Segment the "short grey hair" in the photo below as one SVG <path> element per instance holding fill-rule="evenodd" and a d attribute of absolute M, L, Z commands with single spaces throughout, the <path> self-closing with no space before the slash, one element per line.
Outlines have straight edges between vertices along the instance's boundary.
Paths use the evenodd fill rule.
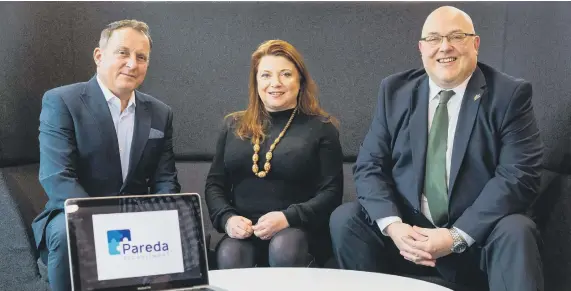
<path fill-rule="evenodd" d="M 109 39 L 114 31 L 124 28 L 131 28 L 140 32 L 144 34 L 148 39 L 152 49 L 152 40 L 149 31 L 148 25 L 144 22 L 136 20 L 120 20 L 111 23 L 107 25 L 105 29 L 101 33 L 99 43 L 99 47 L 102 48 L 106 46 Z"/>

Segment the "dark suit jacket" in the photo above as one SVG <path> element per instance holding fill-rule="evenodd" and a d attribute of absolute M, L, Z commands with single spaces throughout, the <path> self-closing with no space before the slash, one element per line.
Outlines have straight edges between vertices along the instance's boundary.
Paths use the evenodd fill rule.
<path fill-rule="evenodd" d="M 449 193 L 449 222 L 447 227 L 456 226 L 475 239 L 477 245 L 483 245 L 494 226 L 501 218 L 514 213 L 525 213 L 538 194 L 543 148 L 532 107 L 532 88 L 529 83 L 506 75 L 479 62 L 468 84 L 460 109 L 454 142 L 450 172 Z M 428 76 L 423 68 L 393 75 L 382 81 L 376 111 L 370 128 L 360 148 L 354 171 L 358 199 L 370 217 L 371 221 L 388 216 L 400 216 L 405 222 L 420 221 L 420 199 L 423 190 L 428 129 L 428 113 L 429 93 Z"/>
<path fill-rule="evenodd" d="M 118 143 L 113 120 L 103 93 L 94 76 L 90 81 L 68 85 L 47 91 L 43 97 L 39 131 L 40 153 L 39 179 L 49 199 L 44 210 L 34 221 L 32 225 L 37 247 L 41 246 L 47 222 L 55 215 L 61 211 L 65 200 L 71 198 L 109 196 L 125 194 L 176 193 L 180 191 L 175 164 L 172 141 L 172 111 L 167 105 L 149 95 L 135 91 L 135 120 L 128 175 L 123 183 Z"/>

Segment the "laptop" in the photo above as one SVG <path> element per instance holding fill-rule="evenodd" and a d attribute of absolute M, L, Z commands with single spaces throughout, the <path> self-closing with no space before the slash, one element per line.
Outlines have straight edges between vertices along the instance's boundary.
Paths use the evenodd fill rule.
<path fill-rule="evenodd" d="M 194 193 L 177 194 L 143 195 L 70 199 L 65 201 L 66 226 L 72 283 L 72 291 L 156 290 L 184 290 L 217 291 L 224 290 L 209 285 L 208 266 L 200 195 Z"/>

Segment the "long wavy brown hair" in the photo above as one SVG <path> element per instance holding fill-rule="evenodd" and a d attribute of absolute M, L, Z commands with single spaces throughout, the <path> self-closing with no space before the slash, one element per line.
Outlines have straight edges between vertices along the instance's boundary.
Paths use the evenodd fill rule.
<path fill-rule="evenodd" d="M 294 46 L 287 42 L 282 40 L 268 40 L 261 44 L 253 53 L 251 57 L 251 67 L 249 77 L 249 103 L 247 109 L 229 114 L 227 117 L 233 117 L 236 121 L 235 134 L 242 139 L 248 138 L 254 141 L 258 139 L 262 142 L 265 138 L 265 130 L 269 122 L 269 114 L 263 104 L 257 91 L 257 80 L 258 66 L 262 57 L 269 55 L 284 57 L 294 64 L 300 76 L 300 88 L 297 99 L 297 107 L 299 111 L 307 115 L 318 116 L 322 116 L 324 122 L 332 122 L 335 126 L 339 125 L 338 120 L 321 108 L 317 97 L 318 91 L 317 86 L 309 74 L 305 64 L 301 55 Z"/>

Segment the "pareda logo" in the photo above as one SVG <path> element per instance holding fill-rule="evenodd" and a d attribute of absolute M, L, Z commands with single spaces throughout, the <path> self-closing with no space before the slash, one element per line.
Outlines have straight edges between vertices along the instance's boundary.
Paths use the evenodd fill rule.
<path fill-rule="evenodd" d="M 131 232 L 128 228 L 123 230 L 111 230 L 107 231 L 108 249 L 110 255 L 134 255 L 157 254 L 169 251 L 169 247 L 168 243 L 164 242 L 158 241 L 154 243 L 133 243 L 131 235 Z"/>

